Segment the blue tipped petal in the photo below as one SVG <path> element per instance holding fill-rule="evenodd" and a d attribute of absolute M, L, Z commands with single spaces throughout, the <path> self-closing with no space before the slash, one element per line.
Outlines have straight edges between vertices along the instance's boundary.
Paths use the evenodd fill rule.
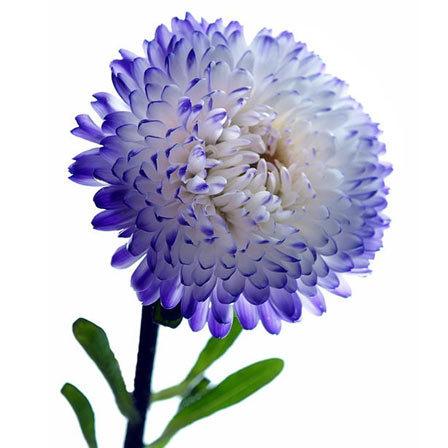
<path fill-rule="evenodd" d="M 160 290 L 160 297 L 161 303 L 164 308 L 169 309 L 173 308 L 178 305 L 182 297 L 183 293 L 183 285 L 181 285 L 179 279 L 169 279 L 171 280 L 166 280 L 161 283 Z"/>
<path fill-rule="evenodd" d="M 160 295 L 160 281 L 154 277 L 153 277 L 146 289 L 137 292 L 138 297 L 140 301 L 141 301 L 143 305 L 149 305 L 155 303 L 159 299 Z"/>
<path fill-rule="evenodd" d="M 128 251 L 127 245 L 122 245 L 124 246 L 119 247 L 116 251 L 112 257 L 111 263 L 113 267 L 121 269 L 126 268 L 130 266 L 136 262 L 140 257 L 138 256 L 134 256 Z"/>
<path fill-rule="evenodd" d="M 220 323 L 224 324 L 232 322 L 232 315 L 233 317 L 232 309 L 231 305 L 222 303 L 218 300 L 215 293 L 213 293 L 211 301 L 211 310 L 213 314 L 215 319 Z"/>
<path fill-rule="evenodd" d="M 206 324 L 209 313 L 209 306 L 208 302 L 197 302 L 196 308 L 192 316 L 189 320 L 189 325 L 193 331 L 200 331 Z"/>
<path fill-rule="evenodd" d="M 258 311 L 263 325 L 268 332 L 272 334 L 279 334 L 281 329 L 281 321 L 280 317 L 274 309 L 269 302 L 265 302 L 258 306 Z"/>
<path fill-rule="evenodd" d="M 123 207 L 123 201 L 125 196 L 128 191 L 127 187 L 119 186 L 111 186 L 109 187 L 105 187 L 99 190 L 94 196 L 94 200 L 95 204 L 98 208 L 107 209 L 115 209 Z"/>
<path fill-rule="evenodd" d="M 95 143 L 100 143 L 105 136 L 101 129 L 95 124 L 89 116 L 84 114 L 85 115 L 79 115 L 75 118 L 78 124 L 78 127 L 73 129 L 72 133 L 78 137 L 91 141 Z"/>
<path fill-rule="evenodd" d="M 247 330 L 251 330 L 257 326 L 259 319 L 259 314 L 257 306 L 253 305 L 247 301 L 243 296 L 235 303 L 234 308 L 237 316 L 240 322 L 242 327 Z"/>
<path fill-rule="evenodd" d="M 273 307 L 281 317 L 285 320 L 290 322 L 294 322 L 300 319 L 301 313 L 302 305 L 297 293 L 290 293 L 285 290 L 271 288 L 270 302 Z"/>
<path fill-rule="evenodd" d="M 123 229 L 127 227 L 132 223 L 135 216 L 135 212 L 127 208 L 121 208 L 119 209 L 106 210 L 96 215 L 92 221 L 93 227 L 98 230 L 116 230 Z"/>
<path fill-rule="evenodd" d="M 223 287 L 223 283 L 222 281 L 218 281 L 216 290 L 216 294 L 217 300 L 218 300 L 222 303 L 226 304 L 236 302 L 239 296 L 235 296 L 226 291 L 227 290 Z"/>
<path fill-rule="evenodd" d="M 233 296 L 238 296 L 243 292 L 245 283 L 245 279 L 238 271 L 234 271 L 236 272 L 227 280 L 223 281 L 223 287 L 225 291 L 226 291 Z"/>
<path fill-rule="evenodd" d="M 139 292 L 143 291 L 150 287 L 155 278 L 154 275 L 149 268 L 147 262 L 146 258 L 144 258 L 139 265 L 132 275 L 131 280 L 131 284 L 134 289 Z"/>
<path fill-rule="evenodd" d="M 265 302 L 269 298 L 270 292 L 270 288 L 266 287 L 261 289 L 256 288 L 250 281 L 246 281 L 244 291 L 243 293 L 246 299 L 251 303 L 255 305 L 258 305 Z"/>
<path fill-rule="evenodd" d="M 326 313 L 326 307 L 325 300 L 320 290 L 316 289 L 316 295 L 306 296 L 303 297 L 304 304 L 313 314 L 321 316 L 325 311 Z"/>
<path fill-rule="evenodd" d="M 219 338 L 224 338 L 229 332 L 231 328 L 232 324 L 232 322 L 226 323 L 221 323 L 216 320 L 213 313 L 209 313 L 208 320 L 208 325 L 211 333 L 214 337 Z"/>
<path fill-rule="evenodd" d="M 192 296 L 191 292 L 188 288 L 184 288 L 184 292 L 183 296 L 181 300 L 181 312 L 184 317 L 188 319 L 192 317 L 196 310 L 198 303 Z"/>

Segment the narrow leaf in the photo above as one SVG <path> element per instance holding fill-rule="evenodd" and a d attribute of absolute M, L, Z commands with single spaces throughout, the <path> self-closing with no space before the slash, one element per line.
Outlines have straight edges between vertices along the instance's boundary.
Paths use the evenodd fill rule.
<path fill-rule="evenodd" d="M 206 417 L 220 410 L 238 403 L 251 395 L 273 380 L 282 370 L 284 365 L 283 360 L 276 358 L 261 361 L 246 367 L 232 374 L 225 379 L 218 385 L 211 389 L 198 399 L 187 405 L 174 416 L 167 426 L 161 437 L 147 447 L 150 448 L 163 448 L 175 434 L 181 429 L 196 421 Z"/>
<path fill-rule="evenodd" d="M 178 409 L 179 411 L 184 408 L 200 398 L 206 393 L 208 392 L 208 388 L 210 384 L 210 380 L 207 378 L 202 378 L 197 385 L 192 388 L 183 398 L 180 403 Z"/>
<path fill-rule="evenodd" d="M 237 318 L 235 316 L 231 330 L 225 338 L 220 339 L 212 337 L 208 341 L 206 345 L 199 355 L 198 359 L 184 380 L 180 383 L 176 385 L 152 394 L 151 399 L 152 402 L 164 400 L 185 394 L 197 378 L 203 374 L 205 370 L 213 364 L 217 360 L 222 357 L 235 341 L 242 331 L 242 328 Z"/>
<path fill-rule="evenodd" d="M 218 359 L 225 354 L 240 334 L 242 330 L 242 328 L 237 318 L 234 316 L 232 327 L 229 333 L 225 338 L 219 339 L 213 337 L 209 339 L 206 345 L 200 354 L 195 364 L 187 376 L 185 382 L 195 378 L 202 373 Z"/>
<path fill-rule="evenodd" d="M 80 390 L 70 383 L 66 383 L 61 390 L 62 395 L 66 398 L 76 415 L 83 434 L 89 448 L 97 448 L 97 444 L 95 432 L 95 418 L 93 410 L 88 400 Z"/>
<path fill-rule="evenodd" d="M 188 388 L 188 384 L 183 382 L 178 384 L 162 390 L 157 392 L 152 392 L 150 402 L 152 403 L 158 401 L 166 400 L 175 397 L 183 395 Z"/>
<path fill-rule="evenodd" d="M 81 318 L 73 323 L 73 330 L 74 336 L 97 366 L 110 386 L 113 393 L 120 412 L 129 419 L 134 420 L 138 419 L 138 414 L 134 406 L 132 396 L 126 389 L 125 383 L 118 363 L 110 347 L 107 336 L 103 329 L 86 319 Z"/>

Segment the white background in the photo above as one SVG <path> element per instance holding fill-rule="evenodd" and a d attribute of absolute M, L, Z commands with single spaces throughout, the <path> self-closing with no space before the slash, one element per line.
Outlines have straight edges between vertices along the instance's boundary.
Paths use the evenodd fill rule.
<path fill-rule="evenodd" d="M 446 49 L 437 47 L 447 39 L 442 33 L 445 14 L 436 2 L 348 1 L 188 1 L 188 10 L 198 16 L 239 20 L 250 37 L 262 26 L 291 31 L 324 59 L 328 71 L 349 82 L 352 94 L 381 126 L 388 151 L 386 158 L 396 168 L 389 180 L 391 225 L 369 278 L 350 278 L 354 296 L 348 300 L 329 297 L 327 314 L 319 318 L 306 314 L 300 324 L 285 326 L 280 336 L 269 336 L 260 328 L 241 337 L 229 353 L 209 373 L 216 382 L 232 371 L 262 358 L 277 356 L 286 360 L 285 370 L 275 382 L 248 400 L 185 429 L 171 441 L 170 447 L 269 447 L 338 448 L 447 447 L 447 384 L 447 301 L 445 259 L 447 137 L 446 132 Z M 114 234 L 93 231 L 89 223 L 95 211 L 91 198 L 94 190 L 67 181 L 67 168 L 71 157 L 89 146 L 69 134 L 76 114 L 89 112 L 90 93 L 112 90 L 108 65 L 121 47 L 140 53 L 143 38 L 151 38 L 155 27 L 186 11 L 186 1 L 103 1 L 79 0 L 72 2 L 17 2 L 12 16 L 2 14 L 2 156 L 1 160 L 3 259 L 1 344 L 2 348 L 1 447 L 84 447 L 84 443 L 74 415 L 58 391 L 66 380 L 75 383 L 89 397 L 96 413 L 99 448 L 121 447 L 125 426 L 106 383 L 71 335 L 71 322 L 82 315 L 106 329 L 127 383 L 131 389 L 137 344 L 140 306 L 128 285 L 130 272 L 112 270 L 108 261 L 118 242 Z M 176 330 L 161 329 L 154 381 L 155 390 L 181 380 L 209 335 L 195 334 L 185 324 Z M 157 436 L 177 403 L 160 403 L 151 408 L 147 441 Z"/>

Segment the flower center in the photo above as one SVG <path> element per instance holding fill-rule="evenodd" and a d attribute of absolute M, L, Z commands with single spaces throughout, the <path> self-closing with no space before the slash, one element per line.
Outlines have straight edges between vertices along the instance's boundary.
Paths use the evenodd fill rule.
<path fill-rule="evenodd" d="M 290 151 L 289 147 L 291 143 L 289 139 L 281 134 L 278 130 L 272 129 L 270 133 L 266 137 L 265 135 L 266 150 L 264 154 L 262 154 L 262 158 L 276 166 L 280 164 L 287 167 L 292 163 Z"/>

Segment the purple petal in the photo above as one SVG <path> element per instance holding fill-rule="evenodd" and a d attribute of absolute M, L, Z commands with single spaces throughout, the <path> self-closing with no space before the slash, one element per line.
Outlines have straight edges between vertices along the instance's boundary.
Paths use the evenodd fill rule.
<path fill-rule="evenodd" d="M 161 223 L 157 219 L 153 207 L 147 207 L 140 211 L 137 216 L 136 221 L 136 225 L 138 228 L 147 232 L 153 232 L 159 230 L 161 227 Z"/>
<path fill-rule="evenodd" d="M 194 312 L 192 316 L 189 320 L 189 324 L 192 330 L 196 332 L 201 330 L 204 326 L 207 321 L 208 316 L 209 312 L 209 305 L 208 300 L 204 302 L 197 302 L 196 310 Z"/>
<path fill-rule="evenodd" d="M 115 89 L 119 95 L 126 104 L 129 104 L 129 96 L 132 90 L 135 90 L 125 82 L 123 76 L 120 72 L 118 75 L 112 74 L 112 81 L 115 88 Z"/>
<path fill-rule="evenodd" d="M 137 256 L 141 254 L 149 248 L 150 243 L 152 235 L 147 232 L 137 229 L 136 229 L 132 235 L 128 248 L 130 253 L 135 256 Z"/>
<path fill-rule="evenodd" d="M 242 327 L 247 330 L 251 330 L 257 326 L 259 319 L 258 307 L 250 303 L 241 295 L 235 303 L 234 308 Z"/>
<path fill-rule="evenodd" d="M 74 163 L 70 165 L 69 172 L 72 174 L 71 179 L 76 182 L 82 184 L 96 186 L 101 184 L 95 179 L 95 171 L 99 169 L 110 169 L 109 165 L 101 155 L 99 149 L 95 148 L 84 152 L 75 157 Z"/>
<path fill-rule="evenodd" d="M 175 307 L 180 301 L 182 297 L 183 291 L 183 285 L 180 284 L 179 278 L 175 278 L 177 279 L 172 279 L 166 280 L 161 284 L 160 289 L 160 298 L 162 306 L 167 309 L 171 309 Z"/>
<path fill-rule="evenodd" d="M 211 276 L 210 280 L 204 284 L 200 286 L 196 284 L 192 286 L 192 292 L 194 299 L 201 302 L 204 301 L 209 298 L 216 284 L 216 278 L 215 276 Z"/>
<path fill-rule="evenodd" d="M 266 287 L 261 289 L 259 289 L 253 285 L 250 281 L 246 281 L 244 291 L 243 293 L 246 299 L 251 303 L 255 305 L 259 305 L 267 301 L 270 295 L 270 288 Z"/>
<path fill-rule="evenodd" d="M 271 304 L 282 318 L 287 321 L 292 322 L 299 320 L 301 315 L 302 305 L 297 293 L 290 293 L 283 289 L 277 289 L 271 288 L 271 293 L 270 302 Z"/>
<path fill-rule="evenodd" d="M 233 296 L 238 296 L 243 292 L 245 284 L 245 278 L 237 271 L 235 271 L 231 277 L 227 280 L 223 281 L 223 287 L 227 292 Z"/>
<path fill-rule="evenodd" d="M 107 115 L 117 111 L 124 106 L 117 98 L 112 95 L 104 92 L 100 92 L 93 95 L 96 101 L 90 102 L 93 108 L 99 116 L 103 119 Z"/>
<path fill-rule="evenodd" d="M 166 50 L 172 35 L 165 25 L 159 25 L 156 30 L 155 34 L 155 38 L 158 43 L 162 49 Z"/>
<path fill-rule="evenodd" d="M 323 287 L 327 289 L 331 290 L 335 288 L 340 284 L 339 280 L 337 276 L 334 272 L 330 271 L 325 277 L 322 277 L 318 279 L 318 284 Z"/>
<path fill-rule="evenodd" d="M 98 208 L 107 209 L 115 209 L 119 208 L 123 206 L 123 200 L 125 195 L 128 191 L 128 187 L 118 186 L 109 186 L 101 189 L 95 194 L 93 199 L 95 204 Z"/>
<path fill-rule="evenodd" d="M 112 258 L 111 262 L 112 266 L 116 268 L 121 269 L 129 267 L 137 261 L 141 256 L 135 256 L 130 253 L 127 247 L 127 245 L 123 245 L 117 249 Z"/>
<path fill-rule="evenodd" d="M 127 227 L 132 223 L 135 218 L 135 212 L 128 208 L 122 208 L 120 209 L 106 210 L 96 215 L 92 221 L 92 224 L 95 229 L 108 231 L 109 230 L 118 230 L 123 229 Z"/>
<path fill-rule="evenodd" d="M 159 298 L 160 294 L 160 281 L 154 277 L 153 276 L 153 281 L 151 281 L 150 285 L 145 290 L 137 292 L 137 295 L 139 299 L 143 304 L 144 305 L 149 305 L 156 302 Z"/>
<path fill-rule="evenodd" d="M 193 279 L 196 285 L 201 286 L 208 282 L 213 274 L 213 269 L 202 269 L 201 266 L 197 265 L 193 271 Z"/>
<path fill-rule="evenodd" d="M 154 280 L 154 276 L 150 269 L 149 269 L 147 261 L 145 257 L 133 273 L 131 277 L 131 286 L 137 291 L 143 291 L 151 286 L 151 285 Z"/>
<path fill-rule="evenodd" d="M 217 284 L 216 291 L 216 296 L 218 300 L 222 303 L 227 304 L 235 302 L 238 298 L 240 296 L 235 296 L 226 291 L 223 286 L 223 283 L 220 279 Z"/>
<path fill-rule="evenodd" d="M 346 298 L 350 297 L 351 295 L 351 289 L 349 285 L 341 275 L 338 276 L 339 284 L 339 285 L 331 291 L 333 293 L 341 297 Z"/>
<path fill-rule="evenodd" d="M 115 133 L 115 130 L 120 127 L 129 124 L 138 124 L 138 120 L 136 118 L 131 112 L 123 111 L 116 111 L 118 112 L 113 112 L 107 115 L 104 120 L 102 127 L 103 131 L 111 133 Z M 107 137 L 107 142 L 110 143 L 111 138 Z M 124 143 L 120 142 L 121 146 Z"/>
<path fill-rule="evenodd" d="M 339 252 L 333 256 L 326 258 L 326 262 L 328 266 L 332 269 L 337 272 L 347 272 L 353 269 L 354 265 L 353 261 L 349 255 L 344 252 Z"/>
<path fill-rule="evenodd" d="M 281 319 L 277 313 L 268 301 L 258 306 L 258 311 L 263 325 L 268 332 L 272 334 L 279 334 L 281 329 Z"/>
<path fill-rule="evenodd" d="M 269 283 L 270 286 L 276 288 L 281 289 L 279 288 L 284 288 L 287 282 L 287 278 L 286 274 L 279 272 L 280 273 L 274 272 L 267 272 Z"/>
<path fill-rule="evenodd" d="M 232 320 L 232 308 L 230 304 L 224 304 L 219 301 L 216 296 L 216 289 L 212 294 L 211 305 L 211 309 L 213 314 L 216 321 L 223 324 L 230 323 Z"/>
<path fill-rule="evenodd" d="M 191 291 L 189 288 L 185 287 L 183 296 L 181 300 L 181 312 L 184 317 L 188 319 L 190 319 L 193 315 L 196 310 L 198 302 L 192 297 Z"/>
<path fill-rule="evenodd" d="M 232 322 L 228 323 L 219 323 L 215 318 L 213 313 L 209 313 L 208 320 L 208 325 L 211 333 L 214 337 L 219 338 L 224 338 L 229 332 L 231 328 L 232 324 Z"/>
<path fill-rule="evenodd" d="M 326 313 L 326 307 L 325 300 L 323 296 L 321 291 L 317 288 L 316 293 L 314 296 L 303 296 L 303 302 L 307 309 L 316 315 L 322 315 L 325 311 Z"/>
<path fill-rule="evenodd" d="M 100 143 L 105 136 L 103 132 L 92 120 L 89 115 L 83 114 L 79 115 L 75 118 L 78 124 L 78 127 L 71 130 L 72 134 L 78 137 L 91 141 L 95 143 Z"/>

